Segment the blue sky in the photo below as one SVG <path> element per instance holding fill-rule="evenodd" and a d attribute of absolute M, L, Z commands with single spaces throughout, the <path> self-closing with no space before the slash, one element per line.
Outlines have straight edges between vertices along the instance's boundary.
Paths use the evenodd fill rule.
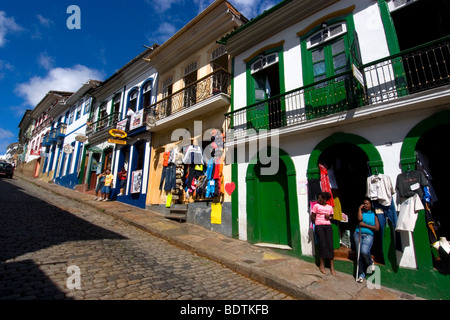
<path fill-rule="evenodd" d="M 144 50 L 143 45 L 161 44 L 213 2 L 213 0 L 132 0 L 128 1 L 84 0 L 35 0 L 9 1 L 3 0 L 0 7 L 0 155 L 5 154 L 7 145 L 18 140 L 18 126 L 26 109 L 33 109 L 49 90 L 76 91 L 88 79 L 104 80 Z M 231 4 L 248 18 L 253 18 L 281 0 L 230 0 Z M 71 4 L 80 7 L 81 29 L 69 29 L 66 24 L 73 12 L 67 13 L 67 9 Z"/>

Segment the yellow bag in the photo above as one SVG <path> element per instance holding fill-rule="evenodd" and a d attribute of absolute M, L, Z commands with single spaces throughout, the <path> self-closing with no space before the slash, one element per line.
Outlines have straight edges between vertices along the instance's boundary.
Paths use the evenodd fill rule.
<path fill-rule="evenodd" d="M 170 194 L 167 196 L 166 207 L 167 208 L 169 208 L 171 206 L 172 198 L 172 194 Z"/>

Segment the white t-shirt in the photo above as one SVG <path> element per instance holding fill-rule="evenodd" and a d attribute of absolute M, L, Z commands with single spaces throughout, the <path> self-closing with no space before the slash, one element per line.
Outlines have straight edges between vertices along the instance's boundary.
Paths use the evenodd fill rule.
<path fill-rule="evenodd" d="M 414 230 L 418 215 L 418 211 L 424 209 L 423 205 L 418 194 L 415 194 L 414 196 L 407 198 L 400 205 L 399 210 L 399 214 L 396 226 L 396 231 L 409 231 L 413 232 Z"/>

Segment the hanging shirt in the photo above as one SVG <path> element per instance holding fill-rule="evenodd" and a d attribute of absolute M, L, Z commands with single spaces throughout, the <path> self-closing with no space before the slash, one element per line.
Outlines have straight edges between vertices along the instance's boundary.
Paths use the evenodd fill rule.
<path fill-rule="evenodd" d="M 168 152 L 164 152 L 163 157 L 163 165 L 164 167 L 168 166 L 170 155 L 170 151 L 166 151 Z"/>
<path fill-rule="evenodd" d="M 329 182 L 328 172 L 325 166 L 319 164 L 320 176 L 320 183 L 322 192 L 329 192 L 331 196 L 331 193 L 332 195 L 330 180 Z M 330 206 L 334 207 L 334 200 L 332 196 L 327 202 L 327 204 L 332 205 Z"/>
<path fill-rule="evenodd" d="M 196 145 L 189 145 L 187 149 L 185 155 L 183 159 L 183 163 L 186 164 L 204 164 L 202 151 L 200 147 Z"/>
<path fill-rule="evenodd" d="M 408 198 L 401 203 L 399 209 L 400 210 L 395 230 L 398 231 L 400 230 L 405 231 L 414 231 L 414 230 L 418 215 L 418 211 L 424 209 L 423 205 L 420 198 L 418 194 L 414 194 L 414 196 Z"/>
<path fill-rule="evenodd" d="M 402 173 L 397 176 L 396 186 L 396 190 L 398 193 L 399 197 L 406 198 L 411 197 L 417 194 L 422 198 L 423 196 L 423 192 L 422 188 L 428 185 L 428 182 L 423 172 L 419 171 L 408 171 Z"/>
<path fill-rule="evenodd" d="M 381 205 L 385 206 L 389 206 L 391 203 L 392 196 L 395 192 L 390 179 L 389 176 L 382 174 L 374 175 L 367 178 L 367 192 L 366 196 L 373 200 L 377 200 Z"/>
<path fill-rule="evenodd" d="M 212 180 L 214 175 L 214 159 L 212 158 L 208 161 L 206 173 L 207 180 Z"/>

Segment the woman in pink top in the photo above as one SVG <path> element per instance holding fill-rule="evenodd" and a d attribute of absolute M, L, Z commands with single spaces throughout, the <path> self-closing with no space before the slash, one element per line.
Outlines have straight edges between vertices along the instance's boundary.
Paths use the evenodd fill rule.
<path fill-rule="evenodd" d="M 320 263 L 319 270 L 325 275 L 324 259 L 330 259 L 330 270 L 332 275 L 335 275 L 334 264 L 333 234 L 330 220 L 333 214 L 333 210 L 332 206 L 328 205 L 327 202 L 331 197 L 331 194 L 328 192 L 323 192 L 318 195 L 318 203 L 313 206 L 312 210 L 311 219 L 315 225 L 315 232 L 317 236 L 319 244 L 320 258 Z"/>

